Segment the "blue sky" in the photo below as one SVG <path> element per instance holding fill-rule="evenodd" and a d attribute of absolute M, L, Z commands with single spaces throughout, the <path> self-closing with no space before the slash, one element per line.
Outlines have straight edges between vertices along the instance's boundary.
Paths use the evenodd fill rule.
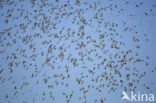
<path fill-rule="evenodd" d="M 13 1 L 1 1 L 0 4 L 0 79 L 0 103 L 79 103 L 126 103 L 124 102 L 135 103 L 134 101 L 121 100 L 122 91 L 126 91 L 129 96 L 132 90 L 135 94 L 139 92 L 149 94 L 151 93 L 156 95 L 156 81 L 153 79 L 156 78 L 156 54 L 156 39 L 156 28 L 156 0 L 97 0 L 76 1 L 58 0 L 54 1 L 46 0 L 27 0 Z M 145 101 L 140 102 L 144 103 Z"/>

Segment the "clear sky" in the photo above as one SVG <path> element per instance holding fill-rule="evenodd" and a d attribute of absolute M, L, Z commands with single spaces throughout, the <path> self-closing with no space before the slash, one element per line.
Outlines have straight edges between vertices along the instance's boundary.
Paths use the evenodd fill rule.
<path fill-rule="evenodd" d="M 125 91 L 130 98 L 131 92 L 137 93 L 139 92 L 143 94 L 153 94 L 156 96 L 156 46 L 156 0 L 79 0 L 73 0 L 69 1 L 65 0 L 1 0 L 0 3 L 0 103 L 126 103 L 138 103 L 137 101 L 121 100 L 122 92 Z M 140 103 L 145 103 L 145 101 L 141 101 Z"/>

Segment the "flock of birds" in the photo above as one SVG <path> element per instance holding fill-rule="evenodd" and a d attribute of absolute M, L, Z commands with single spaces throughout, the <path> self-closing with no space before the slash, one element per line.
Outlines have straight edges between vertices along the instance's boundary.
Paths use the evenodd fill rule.
<path fill-rule="evenodd" d="M 56 98 L 62 99 L 64 103 L 72 103 L 76 98 L 79 103 L 88 103 L 90 98 L 94 99 L 90 103 L 102 103 L 107 102 L 104 92 L 110 95 L 119 89 L 126 91 L 135 91 L 137 88 L 137 83 L 139 83 L 140 79 L 147 75 L 147 70 L 145 69 L 138 68 L 139 64 L 148 68 L 150 64 L 147 61 L 151 58 L 148 56 L 143 57 L 145 58 L 140 57 L 141 47 L 140 42 L 147 42 L 150 40 L 148 33 L 140 34 L 135 25 L 130 25 L 123 19 L 118 17 L 125 14 L 124 6 L 133 5 L 135 9 L 139 9 L 144 5 L 143 1 L 139 1 L 135 4 L 131 1 L 121 1 L 124 3 L 113 2 L 113 0 L 109 0 L 104 3 L 100 0 L 94 1 L 84 1 L 78 0 L 74 1 L 70 0 L 66 1 L 58 0 L 53 1 L 49 0 L 4 0 L 0 0 L 0 68 L 0 88 L 4 88 L 9 85 L 10 91 L 0 89 L 0 101 L 5 101 L 11 103 L 15 100 L 22 101 L 19 103 L 28 103 L 26 98 L 21 100 L 19 95 L 25 96 L 25 92 L 21 91 L 24 89 L 33 93 L 38 86 L 42 86 L 40 88 L 41 102 L 42 103 L 47 100 L 51 101 L 52 103 L 56 103 Z M 152 5 L 148 10 L 142 12 L 142 16 L 151 16 L 156 5 Z M 35 103 L 38 96 L 32 95 L 28 97 Z M 143 85 L 147 90 L 152 92 L 148 84 L 144 83 Z M 156 68 L 148 70 L 148 72 L 155 72 Z M 135 14 L 129 14 L 128 16 L 135 18 Z M 90 96 L 87 94 L 95 94 L 99 96 Z M 135 44 L 130 48 L 129 43 Z M 123 38 L 128 38 L 128 42 Z M 115 18 L 118 19 L 116 22 Z"/>

